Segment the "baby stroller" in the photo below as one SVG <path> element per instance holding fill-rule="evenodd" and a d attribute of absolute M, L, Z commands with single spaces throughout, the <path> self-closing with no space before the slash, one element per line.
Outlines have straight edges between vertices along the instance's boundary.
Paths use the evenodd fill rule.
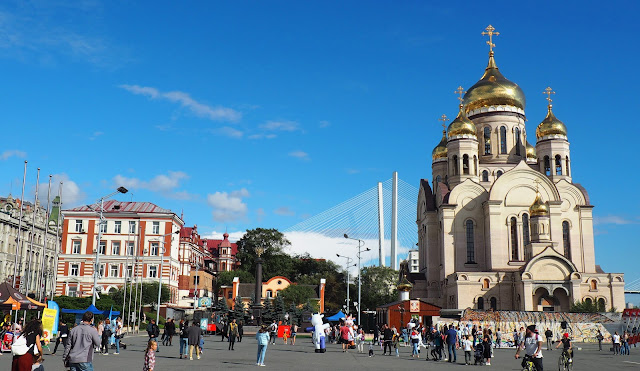
<path fill-rule="evenodd" d="M 474 365 L 483 365 L 485 364 L 484 351 L 484 346 L 482 343 L 478 343 L 475 348 L 474 357 Z"/>

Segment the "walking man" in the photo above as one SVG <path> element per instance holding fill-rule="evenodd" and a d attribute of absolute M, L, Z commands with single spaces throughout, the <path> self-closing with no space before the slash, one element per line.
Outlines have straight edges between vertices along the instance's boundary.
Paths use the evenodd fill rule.
<path fill-rule="evenodd" d="M 52 355 L 55 355 L 57 351 L 59 345 L 61 341 L 62 342 L 64 350 L 67 346 L 68 342 L 69 329 L 67 325 L 62 321 L 60 321 L 60 324 L 58 330 L 58 335 L 56 339 L 56 343 Z"/>
<path fill-rule="evenodd" d="M 238 326 L 235 319 L 234 319 L 230 321 L 229 330 L 229 346 L 228 350 L 234 350 L 234 346 L 236 339 L 238 335 Z"/>
<path fill-rule="evenodd" d="M 179 324 L 179 328 L 180 334 L 179 332 L 180 340 L 180 359 L 182 359 L 183 355 L 184 355 L 186 359 L 188 348 L 188 323 L 185 323 L 184 319 L 181 319 Z"/>
<path fill-rule="evenodd" d="M 457 360 L 456 349 L 458 339 L 457 338 L 457 332 L 452 324 L 446 332 L 446 340 L 448 352 L 448 358 L 449 356 L 448 362 L 451 363 L 451 362 L 456 363 Z"/>
<path fill-rule="evenodd" d="M 154 340 L 157 344 L 157 337 L 159 336 L 160 332 L 158 325 L 156 323 L 155 319 L 151 319 L 150 323 L 147 326 L 147 331 L 149 338 L 149 340 Z M 156 353 L 160 353 L 159 347 L 158 345 L 158 350 L 157 348 Z"/>
<path fill-rule="evenodd" d="M 71 371 L 92 371 L 93 367 L 92 360 L 93 360 L 94 348 L 100 346 L 101 342 L 101 338 L 95 328 L 90 325 L 93 323 L 93 313 L 89 312 L 85 312 L 82 318 L 82 322 L 71 330 L 69 334 L 69 342 L 64 351 L 63 358 L 65 365 L 69 367 Z"/>
<path fill-rule="evenodd" d="M 547 350 L 552 350 L 552 341 L 553 333 L 548 327 L 546 331 L 545 330 L 545 335 L 547 343 Z"/>
<path fill-rule="evenodd" d="M 270 325 L 269 329 L 270 333 L 270 340 L 271 344 L 276 344 L 277 333 L 278 329 L 278 325 L 274 319 L 274 322 Z"/>
<path fill-rule="evenodd" d="M 189 355 L 189 359 L 193 361 L 193 353 L 194 347 L 196 350 L 197 359 L 200 359 L 200 350 L 199 346 L 200 342 L 200 338 L 203 334 L 202 330 L 199 325 L 195 320 L 188 329 L 188 333 Z"/>
<path fill-rule="evenodd" d="M 172 339 L 175 334 L 175 324 L 173 319 L 169 318 L 165 325 L 166 337 L 163 344 L 164 345 L 172 346 Z"/>
<path fill-rule="evenodd" d="M 604 338 L 604 337 L 599 329 L 596 338 L 598 342 L 599 350 L 600 351 L 602 351 L 602 342 Z"/>

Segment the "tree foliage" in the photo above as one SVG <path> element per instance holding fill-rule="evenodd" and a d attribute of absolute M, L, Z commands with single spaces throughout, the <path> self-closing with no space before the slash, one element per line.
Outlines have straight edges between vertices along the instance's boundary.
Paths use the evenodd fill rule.
<path fill-rule="evenodd" d="M 246 309 L 244 304 L 240 296 L 236 296 L 232 313 L 234 319 L 238 320 L 236 321 L 243 320 L 244 318 Z"/>
<path fill-rule="evenodd" d="M 572 304 L 570 308 L 570 312 L 579 313 L 590 313 L 605 312 L 606 308 L 598 302 L 594 302 L 590 300 L 585 300 L 581 301 L 576 301 Z"/>
<path fill-rule="evenodd" d="M 265 250 L 262 255 L 263 265 L 263 280 L 279 275 L 287 277 L 291 277 L 293 272 L 293 262 L 291 257 L 283 251 L 291 244 L 283 234 L 276 229 L 269 229 L 257 228 L 248 230 L 238 242 L 238 251 L 236 257 L 241 262 L 241 269 L 250 272 L 256 272 L 256 261 L 257 257 L 256 248 L 261 248 Z"/>
<path fill-rule="evenodd" d="M 398 271 L 388 267 L 368 266 L 370 267 L 363 267 L 361 272 L 362 284 L 361 290 L 362 294 L 362 304 L 361 308 L 364 310 L 374 310 L 379 306 L 397 300 L 396 286 L 398 278 Z"/>
<path fill-rule="evenodd" d="M 279 292 L 278 296 L 284 303 L 284 305 L 291 306 L 298 306 L 303 305 L 310 299 L 316 297 L 316 292 L 312 287 L 298 284 L 299 285 L 292 284 L 283 290 Z"/>

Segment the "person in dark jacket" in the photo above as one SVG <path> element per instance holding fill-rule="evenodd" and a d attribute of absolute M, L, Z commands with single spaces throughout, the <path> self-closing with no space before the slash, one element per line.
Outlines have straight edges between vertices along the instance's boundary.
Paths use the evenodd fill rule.
<path fill-rule="evenodd" d="M 172 338 L 175 334 L 175 324 L 173 319 L 169 318 L 167 322 L 165 324 L 165 329 L 166 337 L 165 337 L 163 345 L 166 345 L 171 346 L 172 344 Z"/>
<path fill-rule="evenodd" d="M 243 322 L 242 320 L 238 322 L 238 342 L 240 342 L 242 341 L 243 333 Z"/>
<path fill-rule="evenodd" d="M 383 334 L 384 350 L 383 355 L 387 354 L 387 347 L 389 351 L 389 355 L 392 355 L 392 348 L 393 330 L 386 324 L 384 324 L 383 329 L 382 336 Z"/>
<path fill-rule="evenodd" d="M 59 324 L 58 330 L 55 347 L 54 348 L 52 355 L 55 355 L 57 351 L 59 345 L 62 341 L 63 346 L 63 350 L 67 346 L 68 342 L 69 329 L 67 325 L 62 321 L 60 321 L 60 326 Z"/>
<path fill-rule="evenodd" d="M 189 355 L 189 359 L 193 361 L 193 350 L 195 347 L 196 351 L 197 359 L 200 359 L 200 347 L 199 349 L 200 338 L 203 334 L 202 329 L 200 328 L 198 322 L 194 321 L 191 327 L 188 328 L 188 333 Z"/>
<path fill-rule="evenodd" d="M 157 342 L 157 337 L 159 336 L 160 332 L 159 328 L 154 319 L 151 319 L 150 323 L 147 326 L 147 331 L 149 338 L 149 340 L 153 340 Z M 160 353 L 159 347 L 158 345 L 158 350 L 157 348 L 156 353 Z"/>
<path fill-rule="evenodd" d="M 183 355 L 186 357 L 188 349 L 188 323 L 181 319 L 179 324 L 179 328 L 180 334 L 179 332 L 180 340 L 180 359 L 182 359 Z"/>

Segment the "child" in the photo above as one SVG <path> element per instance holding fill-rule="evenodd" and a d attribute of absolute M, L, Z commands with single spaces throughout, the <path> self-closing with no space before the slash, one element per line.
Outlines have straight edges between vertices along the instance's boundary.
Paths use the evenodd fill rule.
<path fill-rule="evenodd" d="M 42 355 L 40 354 L 36 357 L 38 357 L 32 366 L 31 371 L 44 371 L 44 368 L 42 364 L 43 360 Z"/>
<path fill-rule="evenodd" d="M 289 333 L 287 328 L 284 328 L 283 333 L 283 340 L 285 345 L 287 345 L 287 342 Z"/>
<path fill-rule="evenodd" d="M 143 371 L 153 371 L 155 368 L 155 352 L 157 348 L 157 344 L 155 340 L 149 340 L 148 343 L 145 353 L 145 359 L 143 369 Z"/>
<path fill-rule="evenodd" d="M 368 351 L 369 357 L 373 357 L 374 355 L 373 346 L 374 342 L 372 341 L 369 346 L 369 353 Z"/>
<path fill-rule="evenodd" d="M 398 349 L 399 343 L 399 335 L 395 334 L 394 334 L 392 339 L 392 343 L 395 350 L 396 357 L 399 357 L 399 347 Z"/>
<path fill-rule="evenodd" d="M 464 339 L 462 343 L 463 343 L 463 348 L 465 355 L 465 365 L 470 365 L 471 363 L 472 358 L 473 344 L 471 340 L 470 339 L 470 335 L 467 335 Z"/>
<path fill-rule="evenodd" d="M 202 355 L 203 354 L 204 340 L 202 332 L 201 332 L 199 336 L 199 345 L 200 355 Z"/>

